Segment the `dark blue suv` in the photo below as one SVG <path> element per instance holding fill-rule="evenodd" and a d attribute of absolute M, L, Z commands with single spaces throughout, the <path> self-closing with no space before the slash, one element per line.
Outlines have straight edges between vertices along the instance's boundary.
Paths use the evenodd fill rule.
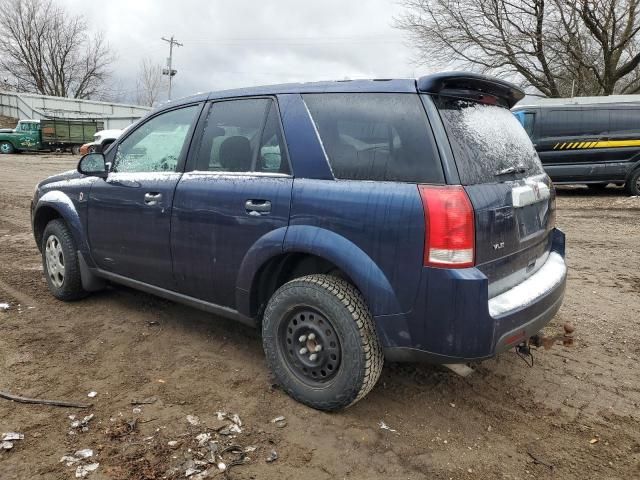
<path fill-rule="evenodd" d="M 445 364 L 482 360 L 525 343 L 549 322 L 561 305 L 565 287 L 564 234 L 555 227 L 555 192 L 524 129 L 508 109 L 524 95 L 518 88 L 501 80 L 468 73 L 444 73 L 413 80 L 347 81 L 271 86 L 210 93 L 173 102 L 150 114 L 120 137 L 106 153 L 85 155 L 76 170 L 52 177 L 39 184 L 32 205 L 32 226 L 51 293 L 61 300 L 76 300 L 111 283 L 123 284 L 261 328 L 267 361 L 283 388 L 296 399 L 318 409 L 333 410 L 353 404 L 373 389 L 385 361 L 426 361 Z"/>

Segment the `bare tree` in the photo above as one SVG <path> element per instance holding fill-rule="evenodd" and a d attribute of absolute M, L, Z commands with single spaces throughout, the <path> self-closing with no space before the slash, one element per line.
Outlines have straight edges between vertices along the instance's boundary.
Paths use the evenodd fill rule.
<path fill-rule="evenodd" d="M 88 98 L 98 95 L 109 75 L 109 66 L 114 60 L 102 33 L 90 34 L 84 17 L 70 14 L 51 0 L 0 0 L 0 9 L 3 13 L 0 18 L 0 73 L 18 90 L 65 97 Z"/>
<path fill-rule="evenodd" d="M 144 58 L 140 64 L 136 86 L 136 100 L 138 104 L 149 106 L 154 106 L 158 100 L 165 86 L 162 74 L 162 66 L 153 62 L 150 58 Z"/>
<path fill-rule="evenodd" d="M 553 97 L 576 95 L 597 95 L 617 93 L 634 93 L 640 91 L 640 36 L 640 0 L 403 0 L 407 12 L 396 19 L 396 26 L 408 32 L 420 53 L 418 61 L 446 65 L 457 64 L 500 76 L 518 79 L 522 85 L 530 85 L 545 95 Z"/>

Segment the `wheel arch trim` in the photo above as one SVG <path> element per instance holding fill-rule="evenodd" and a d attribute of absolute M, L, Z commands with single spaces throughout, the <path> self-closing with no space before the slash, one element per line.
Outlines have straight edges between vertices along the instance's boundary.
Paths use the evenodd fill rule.
<path fill-rule="evenodd" d="M 250 301 L 253 293 L 252 289 L 257 288 L 256 276 L 261 272 L 263 266 L 276 256 L 289 253 L 297 253 L 313 255 L 332 263 L 348 276 L 362 294 L 373 315 L 393 314 L 402 312 L 396 295 L 386 275 L 366 253 L 350 240 L 336 233 L 320 227 L 304 225 L 296 225 L 271 231 L 257 242 L 247 253 L 240 269 L 237 285 L 237 307 L 240 312 L 250 313 Z"/>

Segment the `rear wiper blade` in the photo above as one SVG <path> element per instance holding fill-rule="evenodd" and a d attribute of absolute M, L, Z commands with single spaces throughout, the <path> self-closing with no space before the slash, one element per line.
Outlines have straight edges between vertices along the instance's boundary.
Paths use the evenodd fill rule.
<path fill-rule="evenodd" d="M 513 166 L 500 170 L 494 174 L 497 176 L 500 176 L 510 174 L 520 173 L 524 173 L 528 171 L 528 168 L 522 165 L 516 165 L 518 166 Z"/>

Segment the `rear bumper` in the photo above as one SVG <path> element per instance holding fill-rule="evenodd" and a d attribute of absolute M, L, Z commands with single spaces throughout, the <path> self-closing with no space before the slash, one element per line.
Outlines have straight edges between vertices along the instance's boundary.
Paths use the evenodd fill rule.
<path fill-rule="evenodd" d="M 524 282 L 492 299 L 488 299 L 488 279 L 476 268 L 453 270 L 425 268 L 414 310 L 406 314 L 375 317 L 376 325 L 384 347 L 386 359 L 390 361 L 426 361 L 434 363 L 456 363 L 490 358 L 518 344 L 539 332 L 556 314 L 563 301 L 566 282 L 565 237 L 561 230 L 555 229 L 552 234 L 553 238 L 551 253 L 542 268 Z"/>

